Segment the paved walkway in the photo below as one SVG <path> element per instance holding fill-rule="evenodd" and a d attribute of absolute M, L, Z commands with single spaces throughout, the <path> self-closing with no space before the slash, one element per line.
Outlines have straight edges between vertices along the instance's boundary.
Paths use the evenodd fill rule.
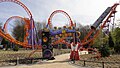
<path fill-rule="evenodd" d="M 62 54 L 62 55 L 55 56 L 55 60 L 49 60 L 49 61 L 41 61 L 38 64 L 33 64 L 33 65 L 17 65 L 18 66 L 2 67 L 2 68 L 83 68 L 83 67 L 78 67 L 79 66 L 71 65 L 70 63 L 66 62 L 66 60 L 68 60 L 69 57 L 69 54 Z M 42 62 L 44 62 L 42 63 Z M 65 62 L 64 62 L 65 61 Z M 85 68 L 85 67 L 84 68 Z"/>

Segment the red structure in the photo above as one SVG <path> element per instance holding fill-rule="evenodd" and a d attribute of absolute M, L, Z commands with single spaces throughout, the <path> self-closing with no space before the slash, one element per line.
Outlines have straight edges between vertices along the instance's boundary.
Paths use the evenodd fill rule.
<path fill-rule="evenodd" d="M 0 0 L 0 3 L 5 2 L 12 2 L 17 4 L 21 6 L 27 13 L 29 17 L 29 19 L 28 20 L 20 17 L 18 16 L 14 16 L 9 18 L 6 22 L 4 26 L 5 32 L 0 29 L 0 36 L 1 36 L 11 42 L 22 46 L 25 47 L 29 47 L 34 49 L 37 44 L 34 43 L 38 42 L 33 40 L 36 40 L 36 35 L 34 35 L 35 30 L 34 27 L 35 27 L 34 25 L 34 21 L 32 17 L 32 15 L 28 8 L 21 2 L 18 0 Z M 75 40 L 72 41 L 74 42 L 70 44 L 69 42 L 69 47 L 70 45 L 71 49 L 70 59 L 78 60 L 80 59 L 78 51 L 79 51 L 80 46 L 84 46 L 84 45 L 89 43 L 93 41 L 94 41 L 94 40 L 98 35 L 101 29 L 103 29 L 105 27 L 106 23 L 108 23 L 110 18 L 113 17 L 113 16 L 116 12 L 116 8 L 119 4 L 117 3 L 112 6 L 107 8 L 105 12 L 98 18 L 92 26 L 90 31 L 86 37 L 82 40 L 82 43 L 76 43 L 75 45 Z M 23 19 L 26 23 L 25 22 L 26 26 L 25 24 L 26 35 L 24 39 L 26 41 L 22 42 L 21 42 L 11 37 L 7 32 L 6 28 L 8 24 L 8 22 L 12 19 L 14 18 L 18 18 Z M 65 15 L 69 20 L 70 24 L 71 27 L 75 26 L 75 25 L 70 17 L 65 11 L 61 10 L 57 10 L 53 12 L 48 19 L 48 23 L 46 27 L 47 27 L 51 24 L 52 18 L 56 13 L 61 13 Z M 91 39 L 90 37 L 91 35 L 100 24 L 101 24 L 100 29 L 96 31 L 96 33 Z M 57 44 L 63 42 L 63 40 L 67 37 L 63 37 L 65 38 L 62 38 L 59 40 L 55 42 Z M 28 34 L 30 37 L 28 41 L 27 42 L 27 38 Z M 72 37 L 76 37 L 78 36 L 74 36 Z M 33 54 L 35 52 L 34 50 Z"/>
<path fill-rule="evenodd" d="M 52 13 L 48 19 L 48 23 L 46 27 L 50 26 L 52 23 L 52 19 L 55 14 L 60 13 L 64 14 L 68 19 L 70 23 L 70 26 L 73 26 L 74 25 L 72 20 L 70 16 L 68 15 L 69 14 L 62 10 L 56 10 L 53 12 Z"/>
<path fill-rule="evenodd" d="M 94 40 L 99 34 L 100 30 L 101 30 L 105 27 L 106 23 L 109 23 L 109 19 L 112 17 L 114 17 L 113 14 L 114 16 L 116 12 L 116 8 L 119 4 L 120 3 L 116 3 L 112 6 L 107 8 L 102 14 L 95 22 L 91 27 L 91 30 L 89 32 L 82 41 L 81 45 L 80 43 L 79 45 L 78 43 L 74 45 L 72 42 L 71 44 L 64 41 L 64 40 L 66 37 L 59 39 L 61 40 L 56 41 L 55 45 L 56 44 L 63 42 L 65 44 L 66 44 L 71 47 L 71 51 L 70 58 L 71 59 L 79 60 L 80 59 L 79 56 L 78 50 L 80 46 L 83 46 L 94 41 Z M 91 38 L 90 37 L 93 32 L 94 32 L 97 31 L 94 36 Z M 96 31 L 97 26 L 98 27 L 99 25 L 100 27 L 100 29 L 98 30 Z M 101 23 L 101 27 L 100 25 Z M 74 43 L 74 40 L 73 41 Z"/>
<path fill-rule="evenodd" d="M 27 13 L 29 17 L 30 18 L 23 18 L 19 16 L 13 16 L 8 19 L 4 25 L 4 29 L 2 30 L 0 30 L 0 36 L 6 39 L 11 42 L 19 45 L 25 47 L 29 47 L 33 49 L 35 49 L 35 46 L 39 45 L 35 42 L 38 42 L 34 40 L 36 40 L 35 29 L 34 25 L 34 21 L 32 17 L 32 13 L 30 11 L 23 3 L 18 0 L 0 0 L 0 3 L 7 2 L 11 2 L 17 4 L 23 8 Z M 9 24 L 10 20 L 15 19 L 17 18 L 22 19 L 25 23 L 25 28 L 24 28 L 26 33 L 24 38 L 24 42 L 21 42 L 17 40 L 12 37 L 11 37 L 9 33 L 7 33 L 7 29 L 6 29 L 8 25 L 8 22 Z M 28 37 L 29 35 L 29 39 Z"/>
<path fill-rule="evenodd" d="M 105 10 L 102 14 L 95 22 L 91 27 L 91 29 L 87 35 L 86 35 L 82 41 L 82 43 L 89 42 L 87 41 L 92 42 L 99 34 L 100 30 L 101 30 L 105 27 L 106 23 L 110 23 L 110 20 L 108 20 L 115 16 L 116 11 L 117 13 L 116 8 L 119 4 L 120 3 L 116 3 L 112 6 L 107 8 L 106 11 Z M 94 31 L 95 33 L 96 28 L 101 24 L 100 28 L 96 33 L 93 38 L 89 39 L 89 38 Z M 104 21 L 103 22 L 103 20 L 104 20 Z"/>

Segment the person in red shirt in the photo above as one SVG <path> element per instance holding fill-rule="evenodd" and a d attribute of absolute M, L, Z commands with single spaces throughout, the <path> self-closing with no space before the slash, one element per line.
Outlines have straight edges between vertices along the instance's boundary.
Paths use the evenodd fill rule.
<path fill-rule="evenodd" d="M 80 46 L 81 48 L 81 44 L 80 43 L 76 41 L 77 42 L 74 42 L 69 43 L 63 40 L 62 42 L 66 44 L 67 44 L 67 47 L 68 45 L 71 49 L 70 54 L 70 60 L 80 60 L 79 51 Z M 71 40 L 73 41 L 73 39 Z"/>
<path fill-rule="evenodd" d="M 71 49 L 70 56 L 71 61 L 72 60 L 80 60 L 79 53 L 80 42 L 79 44 L 78 41 L 75 45 L 73 42 L 70 44 Z"/>

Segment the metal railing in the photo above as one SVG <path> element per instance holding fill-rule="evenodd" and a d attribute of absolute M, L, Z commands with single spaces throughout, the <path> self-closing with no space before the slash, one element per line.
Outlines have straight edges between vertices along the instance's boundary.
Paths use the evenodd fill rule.
<path fill-rule="evenodd" d="M 74 64 L 78 66 L 88 67 L 93 68 L 97 68 L 95 67 L 102 68 L 120 68 L 120 61 L 116 62 L 117 61 L 109 61 L 111 62 L 105 61 L 93 61 L 85 60 L 81 60 L 79 61 L 75 61 L 75 63 Z"/>

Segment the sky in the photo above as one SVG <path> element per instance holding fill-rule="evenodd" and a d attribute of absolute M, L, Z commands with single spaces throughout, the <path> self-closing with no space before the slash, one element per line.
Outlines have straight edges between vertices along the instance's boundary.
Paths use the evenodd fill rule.
<path fill-rule="evenodd" d="M 31 12 L 33 16 L 33 18 L 35 21 L 42 22 L 47 22 L 48 19 L 51 13 L 56 10 L 62 10 L 68 13 L 69 15 L 72 19 L 74 21 L 83 25 L 89 25 L 94 23 L 97 19 L 103 12 L 106 8 L 111 6 L 115 3 L 117 2 L 118 4 L 119 0 L 19 0 L 26 5 Z M 7 19 L 12 16 L 15 16 L 28 17 L 28 16 L 24 9 L 18 5 L 14 3 L 10 3 L 9 2 L 5 3 L 0 3 L 0 22 L 5 22 L 6 20 Z M 64 25 L 69 23 L 69 21 L 65 15 L 59 13 L 55 15 L 52 19 L 52 24 L 55 26 L 64 26 Z M 120 19 L 120 8 L 118 5 L 117 9 L 118 13 L 116 15 L 116 19 Z"/>

